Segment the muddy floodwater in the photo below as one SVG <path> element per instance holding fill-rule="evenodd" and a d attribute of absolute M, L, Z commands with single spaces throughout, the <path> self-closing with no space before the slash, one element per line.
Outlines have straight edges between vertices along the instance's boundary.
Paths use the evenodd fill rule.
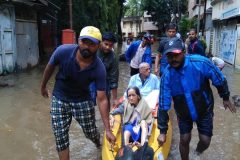
<path fill-rule="evenodd" d="M 44 99 L 40 94 L 40 82 L 45 65 L 40 65 L 36 68 L 31 70 L 16 74 L 9 75 L 4 77 L 0 77 L 0 81 L 9 84 L 9 86 L 0 88 L 0 160 L 54 160 L 58 158 L 55 148 L 55 143 L 51 128 L 50 117 L 50 99 Z M 240 160 L 240 108 L 237 108 L 237 114 L 232 114 L 229 110 L 225 111 L 223 108 L 222 101 L 219 97 L 215 88 L 214 89 L 215 101 L 214 130 L 211 144 L 208 150 L 200 157 L 192 156 L 192 151 L 196 148 L 198 137 L 196 130 L 196 126 L 194 126 L 192 139 L 190 149 L 191 150 L 190 159 L 215 160 Z M 70 141 L 71 159 L 86 160 L 96 160 L 101 159 L 101 151 L 95 148 L 94 144 L 87 140 L 78 124 L 73 120 L 70 131 Z M 230 90 L 232 95 L 240 95 L 240 71 L 235 69 L 230 66 L 224 68 L 223 72 L 227 78 Z M 178 149 L 179 133 L 176 121 L 176 117 L 173 111 L 171 111 L 171 115 L 173 124 L 173 137 L 171 150 L 168 160 L 179 160 L 180 158 Z M 127 62 L 120 62 L 119 93 L 119 97 L 123 94 L 129 80 L 129 68 Z M 103 133 L 103 125 L 97 109 L 97 125 L 100 129 L 100 132 Z M 54 82 L 54 77 L 49 82 L 49 89 L 52 89 Z"/>

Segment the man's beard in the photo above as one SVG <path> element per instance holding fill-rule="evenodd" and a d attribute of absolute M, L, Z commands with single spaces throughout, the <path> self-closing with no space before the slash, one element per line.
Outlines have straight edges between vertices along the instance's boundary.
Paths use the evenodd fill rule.
<path fill-rule="evenodd" d="M 179 66 L 175 67 L 174 68 L 178 70 L 179 69 L 183 67 L 185 61 L 185 57 L 183 60 L 179 62 L 180 61 L 173 61 L 170 63 L 170 67 L 171 65 L 173 68 L 173 65 L 179 64 L 177 65 Z"/>
<path fill-rule="evenodd" d="M 83 58 L 87 59 L 94 56 L 96 54 L 94 53 L 93 53 L 87 49 L 80 49 L 80 53 Z"/>

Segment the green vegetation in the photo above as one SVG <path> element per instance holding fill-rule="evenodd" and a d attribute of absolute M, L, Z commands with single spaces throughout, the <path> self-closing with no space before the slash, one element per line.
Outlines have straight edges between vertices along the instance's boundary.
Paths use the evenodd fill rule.
<path fill-rule="evenodd" d="M 107 31 L 112 31 L 112 32 L 117 34 L 120 40 L 121 40 L 121 35 L 122 35 L 120 22 L 121 24 L 121 19 L 123 12 L 123 4 L 126 0 L 72 0 L 72 4 L 73 26 L 73 30 L 78 34 L 83 27 L 87 25 L 92 25 L 98 27 L 102 32 Z M 61 9 L 58 14 L 58 32 L 60 33 L 62 29 L 70 28 L 69 21 L 69 1 L 67 0 L 52 0 L 52 2 L 58 5 Z"/>
<path fill-rule="evenodd" d="M 142 7 L 143 7 L 142 4 L 142 0 L 128 0 L 124 6 L 124 15 L 125 17 L 134 16 L 143 16 L 144 11 Z"/>
<path fill-rule="evenodd" d="M 190 19 L 186 16 L 183 16 L 180 21 L 179 24 L 179 31 L 181 34 L 184 40 L 187 36 L 187 34 L 191 28 L 196 28 L 197 23 L 197 19 L 196 18 Z"/>
<path fill-rule="evenodd" d="M 84 26 L 88 25 L 92 25 L 98 27 L 102 32 L 107 31 L 111 31 L 117 35 L 120 43 L 122 39 L 121 22 L 122 15 L 129 16 L 142 16 L 144 11 L 148 11 L 148 12 L 152 17 L 153 22 L 158 26 L 160 30 L 164 32 L 165 25 L 171 22 L 178 23 L 181 29 L 182 34 L 185 34 L 186 26 L 184 21 L 179 23 L 179 20 L 181 19 L 181 15 L 186 13 L 187 7 L 187 0 L 125 0 L 72 0 L 73 29 L 76 33 L 78 35 L 80 31 Z M 52 0 L 52 2 L 58 5 L 61 9 L 58 13 L 58 20 L 57 27 L 59 37 L 61 34 L 61 30 L 68 28 L 70 28 L 69 21 L 69 0 Z M 183 27 L 181 26 L 183 22 Z"/>
<path fill-rule="evenodd" d="M 178 23 L 179 19 L 181 19 L 181 15 L 186 13 L 188 1 L 186 0 L 142 0 L 143 9 L 149 13 L 152 17 L 152 19 L 161 31 L 164 32 L 165 30 L 165 26 L 171 22 Z"/>

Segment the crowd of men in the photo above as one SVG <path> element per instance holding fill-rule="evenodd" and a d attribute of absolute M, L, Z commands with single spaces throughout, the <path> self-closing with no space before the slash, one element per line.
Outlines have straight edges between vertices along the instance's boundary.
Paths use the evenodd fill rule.
<path fill-rule="evenodd" d="M 143 108 L 141 97 L 145 97 L 153 90 L 159 90 L 158 125 L 160 132 L 158 139 L 159 145 L 165 144 L 169 118 L 168 112 L 171 107 L 171 102 L 173 102 L 178 121 L 180 136 L 179 150 L 183 160 L 189 160 L 189 145 L 191 138 L 191 132 L 194 123 L 196 123 L 199 135 L 199 141 L 195 150 L 199 155 L 209 147 L 212 135 L 213 125 L 213 116 L 214 100 L 209 80 L 217 88 L 219 95 L 223 100 L 224 107 L 232 112 L 236 112 L 236 110 L 229 100 L 230 93 L 225 76 L 215 64 L 206 56 L 204 47 L 201 41 L 197 37 L 196 29 L 190 29 L 186 44 L 177 34 L 177 29 L 175 24 L 169 24 L 166 28 L 167 38 L 160 41 L 159 46 L 154 65 L 154 74 L 151 73 L 152 67 L 151 49 L 152 37 L 148 32 L 141 39 L 131 42 L 125 52 L 126 60 L 129 64 L 131 77 L 127 88 L 127 98 L 125 107 L 138 107 L 139 102 Z M 62 45 L 57 48 L 52 55 L 45 69 L 41 85 L 41 91 L 42 97 L 51 97 L 51 111 L 52 127 L 55 138 L 57 151 L 61 160 L 67 160 L 70 158 L 69 153 L 69 131 L 73 116 L 82 128 L 85 136 L 93 142 L 98 149 L 101 145 L 99 132 L 95 123 L 95 104 L 98 105 L 106 133 L 106 138 L 113 146 L 117 138 L 113 134 L 109 122 L 109 115 L 111 106 L 117 104 L 117 92 L 119 75 L 118 60 L 113 48 L 116 39 L 113 33 L 107 32 L 102 34 L 98 28 L 91 26 L 86 26 L 81 30 L 77 44 Z M 136 120 L 141 120 L 141 116 L 145 115 L 132 110 L 134 117 L 129 117 L 131 125 L 126 129 L 128 134 L 127 138 L 134 135 L 133 130 Z M 58 65 L 58 71 L 55 78 L 55 83 L 52 95 L 47 89 L 47 83 L 55 69 Z"/>

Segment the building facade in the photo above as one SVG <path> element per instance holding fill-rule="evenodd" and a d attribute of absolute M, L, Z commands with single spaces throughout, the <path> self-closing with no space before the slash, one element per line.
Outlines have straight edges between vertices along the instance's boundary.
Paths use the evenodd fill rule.
<path fill-rule="evenodd" d="M 212 46 L 213 35 L 212 24 L 212 11 L 211 0 L 205 0 L 207 1 L 201 0 L 189 0 L 188 3 L 188 8 L 189 18 L 198 18 L 198 14 L 200 13 L 200 32 L 205 32 L 201 35 L 204 35 L 204 39 L 205 39 L 207 45 L 206 52 L 207 53 L 211 52 Z M 206 5 L 205 3 L 206 1 Z"/>
<path fill-rule="evenodd" d="M 197 0 L 189 0 L 188 3 L 188 10 L 189 18 L 198 17 L 199 10 L 200 8 L 200 15 L 202 16 L 204 12 L 204 1 L 202 0 L 201 1 Z M 200 1 L 200 6 L 199 4 Z"/>
<path fill-rule="evenodd" d="M 16 35 L 14 34 L 15 24 L 15 11 L 13 6 L 7 5 L 1 5 L 0 8 L 0 74 L 4 73 L 5 72 L 13 72 L 14 68 L 14 64 L 17 58 L 16 55 Z"/>
<path fill-rule="evenodd" d="M 151 21 L 151 15 L 148 15 L 147 12 L 144 12 L 143 16 L 127 17 L 122 18 L 121 22 L 121 26 L 124 40 L 126 40 L 126 38 L 130 37 L 134 38 L 138 37 L 139 34 L 143 32 L 149 32 L 151 34 L 157 34 L 158 32 L 158 28 L 155 24 L 154 26 L 152 19 Z"/>
<path fill-rule="evenodd" d="M 240 1 L 238 0 L 212 0 L 211 4 L 212 6 L 212 12 L 213 30 L 214 34 L 213 39 L 213 47 L 212 49 L 214 54 L 230 64 L 231 64 L 237 68 L 240 68 Z"/>
<path fill-rule="evenodd" d="M 143 23 L 142 24 L 142 28 L 143 32 L 148 32 L 155 35 L 158 33 L 158 27 L 153 23 L 151 15 L 148 15 L 147 12 L 144 12 L 144 14 L 142 18 Z"/>
<path fill-rule="evenodd" d="M 37 65 L 41 56 L 44 47 L 42 42 L 41 35 L 46 33 L 46 28 L 45 30 L 41 30 L 43 27 L 42 21 L 46 14 L 48 14 L 48 20 L 50 20 L 49 16 L 50 17 L 54 18 L 48 10 L 56 11 L 52 8 L 49 8 L 50 2 L 46 0 L 27 0 L 29 1 L 21 0 L 11 0 L 13 1 L 2 0 L 0 3 L 0 75 L 5 74 L 35 66 Z M 53 36 L 49 36 L 48 39 L 49 40 L 55 37 Z"/>
<path fill-rule="evenodd" d="M 125 40 L 129 37 L 134 38 L 136 38 L 141 31 L 142 33 L 142 18 L 139 16 L 136 16 L 132 17 L 126 17 L 122 18 L 121 23 L 121 27 L 124 40 Z"/>

